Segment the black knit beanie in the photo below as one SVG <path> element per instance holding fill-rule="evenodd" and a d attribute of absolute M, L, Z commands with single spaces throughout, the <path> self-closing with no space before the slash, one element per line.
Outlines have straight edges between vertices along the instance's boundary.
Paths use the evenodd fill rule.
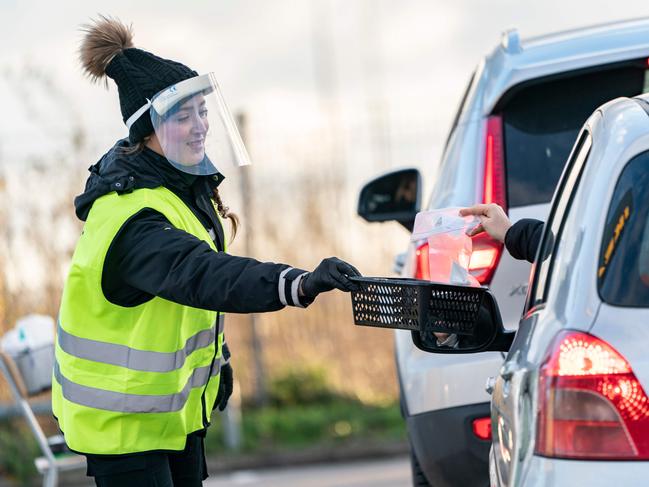
<path fill-rule="evenodd" d="M 97 81 L 107 76 L 114 80 L 118 88 L 121 112 L 124 122 L 157 93 L 178 82 L 197 76 L 197 72 L 178 62 L 161 58 L 141 49 L 133 47 L 131 27 L 126 26 L 116 19 L 101 16 L 98 20 L 89 25 L 83 27 L 85 34 L 80 50 L 80 57 L 83 68 L 93 81 Z M 147 112 L 132 124 L 129 130 L 129 141 L 134 144 L 141 141 L 153 133 L 154 129 Z"/>

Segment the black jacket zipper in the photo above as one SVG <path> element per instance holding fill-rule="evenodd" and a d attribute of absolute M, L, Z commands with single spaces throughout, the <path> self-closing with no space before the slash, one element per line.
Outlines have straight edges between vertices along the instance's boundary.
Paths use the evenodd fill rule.
<path fill-rule="evenodd" d="M 222 252 L 224 245 L 224 231 L 217 217 L 213 206 L 208 196 L 199 190 L 195 196 L 195 201 L 198 208 L 204 215 L 208 217 L 215 234 L 215 238 L 214 242 L 218 250 Z M 210 382 L 214 368 L 218 349 L 218 328 L 220 313 L 217 313 L 216 321 L 215 325 L 216 329 L 216 334 L 214 344 L 214 352 L 209 371 L 207 380 L 201 396 L 202 416 L 203 427 L 206 428 L 211 424 L 208 418 L 208 411 L 205 398 L 206 392 Z"/>

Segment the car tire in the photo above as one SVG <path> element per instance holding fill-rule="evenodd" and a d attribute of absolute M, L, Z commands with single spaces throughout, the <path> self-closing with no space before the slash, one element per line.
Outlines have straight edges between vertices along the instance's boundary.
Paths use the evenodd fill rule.
<path fill-rule="evenodd" d="M 422 470 L 414 450 L 411 445 L 410 451 L 410 455 L 412 476 L 412 483 L 413 487 L 431 487 L 431 486 Z"/>

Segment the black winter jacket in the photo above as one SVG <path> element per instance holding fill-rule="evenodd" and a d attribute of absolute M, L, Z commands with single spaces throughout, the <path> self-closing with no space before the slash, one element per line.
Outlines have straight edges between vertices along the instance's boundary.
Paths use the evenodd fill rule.
<path fill-rule="evenodd" d="M 505 236 L 505 245 L 510 254 L 515 258 L 521 260 L 526 260 L 533 264 L 540 243 L 544 222 L 533 219 L 521 219 L 510 227 Z"/>
<path fill-rule="evenodd" d="M 239 313 L 275 311 L 288 304 L 303 307 L 309 304 L 305 299 L 294 301 L 292 290 L 294 281 L 301 278 L 305 271 L 282 264 L 262 263 L 254 259 L 215 252 L 203 241 L 175 227 L 160 213 L 152 209 L 144 209 L 129 219 L 120 230 L 109 248 L 104 265 L 102 280 L 102 289 L 106 298 L 114 304 L 130 307 L 139 305 L 157 296 L 185 305 L 205 309 Z M 178 171 L 161 156 L 147 148 L 134 155 L 126 155 L 123 150 L 128 147 L 128 140 L 119 141 L 98 163 L 89 168 L 91 174 L 87 181 L 85 191 L 75 199 L 76 215 L 85 222 L 93 203 L 96 199 L 112 191 L 122 194 L 141 188 L 154 188 L 163 186 L 175 193 L 191 210 L 214 238 L 215 245 L 220 251 L 223 247 L 224 233 L 210 199 L 213 189 L 225 179 L 219 174 L 212 176 L 193 176 Z"/>

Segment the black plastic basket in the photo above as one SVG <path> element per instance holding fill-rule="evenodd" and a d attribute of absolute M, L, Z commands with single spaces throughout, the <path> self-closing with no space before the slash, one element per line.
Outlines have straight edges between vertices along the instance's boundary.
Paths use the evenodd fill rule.
<path fill-rule="evenodd" d="M 433 332 L 452 333 L 462 335 L 474 335 L 478 315 L 486 288 L 450 285 L 415 279 L 380 278 L 374 277 L 351 278 L 360 285 L 360 290 L 351 292 L 354 320 L 357 325 L 409 330 L 427 335 Z"/>
<path fill-rule="evenodd" d="M 430 293 L 430 282 L 412 279 L 381 278 L 373 277 L 356 277 L 351 279 L 359 284 L 360 290 L 351 292 L 354 320 L 357 325 L 420 331 L 420 324 L 427 316 Z"/>
<path fill-rule="evenodd" d="M 479 287 L 459 286 L 436 283 L 432 283 L 426 326 L 419 331 L 426 332 L 439 332 L 452 333 L 460 335 L 473 335 L 486 288 Z"/>

